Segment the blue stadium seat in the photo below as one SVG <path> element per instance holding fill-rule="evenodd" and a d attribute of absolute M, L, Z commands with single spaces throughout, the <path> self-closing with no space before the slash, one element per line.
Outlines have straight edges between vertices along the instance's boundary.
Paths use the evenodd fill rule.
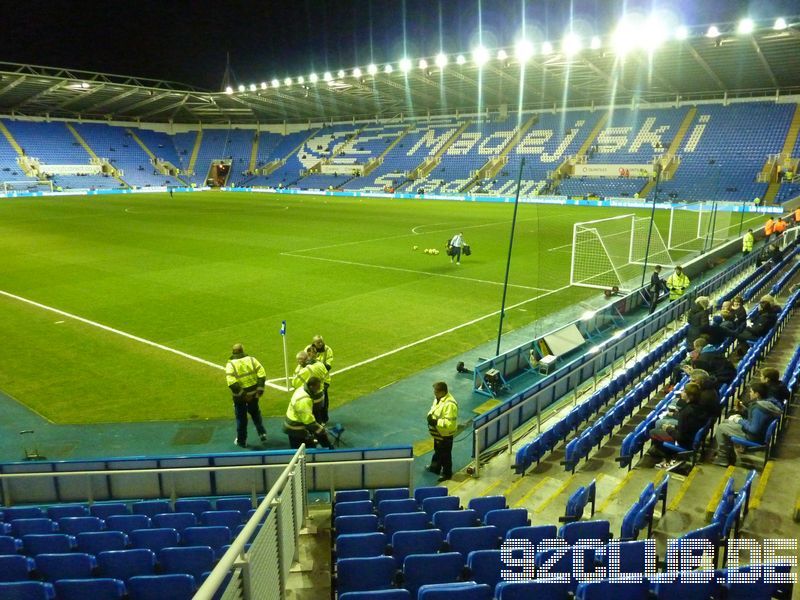
<path fill-rule="evenodd" d="M 476 526 L 479 522 L 477 512 L 471 509 L 464 510 L 440 511 L 434 514 L 432 521 L 434 527 L 440 529 L 446 537 L 451 529 L 457 527 L 467 527 Z"/>
<path fill-rule="evenodd" d="M 374 510 L 372 502 L 368 500 L 361 500 L 359 501 L 355 501 L 339 502 L 334 505 L 333 510 L 333 515 L 334 519 L 341 516 L 346 516 L 372 514 Z"/>
<path fill-rule="evenodd" d="M 200 580 L 203 573 L 211 570 L 215 562 L 215 555 L 213 549 L 207 546 L 186 546 L 184 547 L 170 547 L 164 548 L 158 553 L 159 563 L 162 569 L 166 573 L 187 573 L 195 577 L 196 580 Z"/>
<path fill-rule="evenodd" d="M 336 492 L 334 498 L 334 504 L 341 502 L 348 502 L 370 500 L 370 494 L 369 490 L 363 489 L 359 489 L 357 490 L 341 490 Z"/>
<path fill-rule="evenodd" d="M 200 526 L 198 527 L 187 527 L 180 535 L 182 544 L 188 546 L 210 546 L 215 552 L 218 558 L 223 555 L 222 548 L 231 543 L 231 532 L 227 527 L 221 526 Z"/>
<path fill-rule="evenodd" d="M 469 502 L 467 508 L 470 509 L 475 510 L 480 520 L 483 521 L 485 516 L 489 511 L 494 510 L 505 509 L 507 505 L 505 496 L 498 495 L 496 496 L 489 496 L 472 498 Z"/>
<path fill-rule="evenodd" d="M 155 554 L 149 549 L 140 548 L 116 551 L 107 551 L 97 554 L 97 560 L 100 577 L 119 579 L 126 582 L 130 577 L 138 575 L 149 575 L 154 573 L 155 561 Z"/>
<path fill-rule="evenodd" d="M 401 531 L 427 529 L 430 525 L 430 520 L 427 514 L 421 511 L 406 513 L 395 513 L 387 515 L 383 525 L 383 529 L 386 534 L 390 540 L 394 533 Z"/>
<path fill-rule="evenodd" d="M 398 569 L 402 568 L 403 562 L 406 556 L 413 554 L 433 554 L 439 552 L 443 545 L 444 539 L 441 531 L 437 529 L 424 529 L 422 530 L 398 531 L 391 538 L 391 544 L 392 554 L 397 564 Z"/>
<path fill-rule="evenodd" d="M 62 504 L 64 505 L 59 505 L 48 507 L 47 512 L 47 516 L 52 520 L 56 522 L 65 517 L 78 517 L 89 516 L 89 512 L 86 506 L 82 504 Z"/>
<path fill-rule="evenodd" d="M 379 556 L 377 557 L 355 558 L 340 559 L 336 563 L 336 587 L 338 594 L 344 594 L 351 591 L 366 591 L 386 589 L 391 588 L 395 572 L 395 563 L 393 558 L 388 556 Z"/>
<path fill-rule="evenodd" d="M 591 502 L 591 514 L 594 516 L 596 492 L 596 481 L 593 479 L 589 485 L 580 487 L 569 497 L 567 502 L 564 516 L 559 519 L 562 522 L 571 522 L 580 520 L 583 516 L 585 508 Z"/>
<path fill-rule="evenodd" d="M 373 498 L 373 501 L 376 507 L 384 500 L 398 500 L 410 498 L 410 493 L 408 488 L 383 488 L 375 490 Z"/>
<path fill-rule="evenodd" d="M 524 539 L 530 541 L 534 547 L 538 546 L 544 539 L 553 539 L 557 537 L 557 527 L 554 525 L 541 525 L 537 526 L 526 526 L 511 528 L 506 534 L 505 539 Z"/>
<path fill-rule="evenodd" d="M 495 591 L 498 600 L 567 600 L 571 598 L 569 584 L 542 579 L 534 581 L 504 581 L 497 584 Z"/>
<path fill-rule="evenodd" d="M 476 550 L 486 550 L 499 548 L 500 540 L 500 533 L 496 527 L 489 525 L 488 526 L 470 527 L 457 527 L 450 530 L 446 537 L 447 543 L 450 550 L 461 554 L 465 562 L 469 553 Z"/>
<path fill-rule="evenodd" d="M 168 528 L 151 528 L 151 529 L 132 530 L 129 535 L 132 547 L 137 548 L 144 548 L 156 553 L 166 547 L 178 546 L 180 537 L 176 529 Z"/>
<path fill-rule="evenodd" d="M 647 583 L 641 583 L 625 582 L 621 583 L 599 582 L 583 583 L 578 585 L 576 593 L 576 600 L 606 600 L 613 597 L 616 600 L 648 600 L 649 592 L 649 588 Z"/>
<path fill-rule="evenodd" d="M 242 514 L 243 518 L 253 509 L 251 497 L 234 497 L 230 498 L 218 498 L 215 504 L 216 510 L 223 511 L 237 510 Z"/>
<path fill-rule="evenodd" d="M 128 593 L 130 600 L 162 600 L 166 598 L 173 600 L 189 600 L 193 597 L 196 590 L 195 577 L 188 574 L 165 574 L 161 575 L 137 576 L 131 578 L 127 584 Z"/>
<path fill-rule="evenodd" d="M 15 538 L 11 536 L 0 536 L 0 555 L 15 554 L 19 552 L 23 548 L 22 541 Z"/>
<path fill-rule="evenodd" d="M 106 526 L 107 530 L 113 530 L 122 532 L 128 534 L 134 530 L 151 528 L 151 520 L 148 516 L 139 514 L 135 515 L 123 514 L 125 515 L 115 515 L 109 516 L 106 520 Z"/>
<path fill-rule="evenodd" d="M 368 515 L 357 515 L 336 517 L 334 521 L 334 528 L 336 535 L 356 533 L 366 533 L 378 530 L 378 520 L 377 515 L 370 514 Z"/>
<path fill-rule="evenodd" d="M 235 510 L 226 510 L 224 511 L 207 511 L 201 514 L 201 524 L 211 526 L 225 526 L 233 531 L 242 523 L 242 514 Z"/>
<path fill-rule="evenodd" d="M 710 598 L 719 596 L 717 585 L 711 582 L 703 583 L 657 583 L 653 586 L 653 590 L 658 600 L 707 600 Z"/>
<path fill-rule="evenodd" d="M 425 486 L 423 487 L 419 487 L 414 490 L 414 499 L 417 503 L 419 507 L 424 509 L 423 504 L 424 500 L 428 498 L 436 497 L 449 496 L 448 488 L 443 486 Z"/>
<path fill-rule="evenodd" d="M 417 597 L 417 593 L 420 587 L 429 584 L 456 582 L 461 575 L 464 565 L 464 559 L 459 552 L 447 552 L 435 554 L 420 554 L 410 555 L 405 558 L 403 566 L 403 586 L 410 591 L 413 597 Z"/>
<path fill-rule="evenodd" d="M 469 579 L 473 580 L 478 583 L 487 584 L 493 589 L 501 579 L 501 570 L 506 566 L 501 557 L 501 550 L 491 549 L 489 550 L 477 550 L 469 553 L 467 560 L 467 566 L 469 569 Z"/>
<path fill-rule="evenodd" d="M 38 507 L 23 507 L 12 506 L 3 508 L 3 519 L 9 523 L 14 520 L 21 519 L 41 518 L 46 516 L 44 511 Z"/>
<path fill-rule="evenodd" d="M 152 524 L 154 528 L 171 528 L 176 530 L 180 533 L 188 527 L 192 527 L 197 525 L 197 519 L 194 513 L 190 512 L 173 512 L 171 513 L 161 513 L 157 514 L 152 517 Z M 239 518 L 241 521 L 241 514 Z"/>
<path fill-rule="evenodd" d="M 202 512 L 213 510 L 212 502 L 207 499 L 186 498 L 184 499 L 179 499 L 175 501 L 174 509 L 176 513 L 193 513 L 198 520 Z M 156 525 L 160 527 L 161 525 Z"/>
<path fill-rule="evenodd" d="M 572 546 L 582 539 L 600 539 L 603 543 L 607 543 L 610 538 L 610 531 L 609 522 L 604 520 L 597 520 L 595 521 L 585 521 L 569 523 L 562 526 L 559 531 L 559 536 L 566 541 L 568 545 Z"/>
<path fill-rule="evenodd" d="M 34 569 L 34 559 L 19 555 L 2 555 L 0 558 L 0 581 L 8 582 L 28 580 L 30 572 Z"/>
<path fill-rule="evenodd" d="M 126 504 L 121 502 L 105 502 L 101 503 L 97 503 L 93 504 L 88 508 L 91 515 L 105 520 L 109 517 L 115 515 L 124 515 L 129 514 L 128 508 Z"/>
<path fill-rule="evenodd" d="M 14 537 L 21 539 L 23 536 L 31 534 L 45 534 L 57 532 L 57 525 L 48 518 L 22 518 L 11 521 L 11 531 Z"/>
<path fill-rule="evenodd" d="M 76 546 L 78 551 L 95 555 L 102 551 L 119 550 L 125 549 L 128 545 L 129 541 L 127 535 L 118 531 L 104 531 L 100 532 L 85 532 L 79 533 L 76 537 Z"/>
<path fill-rule="evenodd" d="M 25 554 L 32 556 L 44 553 L 64 553 L 71 552 L 75 546 L 75 539 L 67 534 L 55 533 L 50 534 L 28 534 L 22 537 L 22 542 Z"/>
<path fill-rule="evenodd" d="M 745 453 L 760 451 L 764 452 L 763 466 L 765 466 L 770 458 L 777 438 L 777 430 L 779 422 L 778 418 L 771 420 L 765 431 L 763 439 L 754 441 L 742 436 L 731 436 L 731 442 L 743 448 Z"/>
<path fill-rule="evenodd" d="M 460 498 L 456 496 L 450 496 L 446 495 L 442 496 L 430 497 L 423 500 L 422 504 L 422 508 L 429 517 L 432 518 L 434 514 L 440 510 L 459 510 L 461 507 L 460 502 Z"/>
<path fill-rule="evenodd" d="M 104 522 L 99 518 L 91 516 L 85 516 L 81 517 L 63 517 L 58 522 L 59 531 L 71 535 L 76 535 L 83 532 L 95 532 L 104 530 Z"/>
<path fill-rule="evenodd" d="M 52 582 L 62 579 L 74 579 L 91 578 L 93 569 L 97 566 L 94 556 L 88 554 L 74 552 L 76 553 L 56 554 L 40 554 L 36 556 L 35 561 L 36 569 L 38 573 L 44 580 Z"/>
<path fill-rule="evenodd" d="M 518 527 L 523 527 L 530 524 L 527 509 L 521 508 L 507 508 L 492 510 L 485 514 L 483 520 L 486 525 L 495 526 L 498 530 L 500 536 L 504 539 L 508 530 Z"/>
<path fill-rule="evenodd" d="M 380 556 L 385 554 L 387 547 L 387 535 L 381 532 L 373 532 L 375 533 L 353 534 L 337 536 L 335 543 L 336 555 L 337 559 L 346 558 L 352 558 L 376 556 Z"/>
<path fill-rule="evenodd" d="M 377 513 L 380 522 L 383 522 L 386 516 L 390 514 L 416 512 L 419 508 L 415 500 L 411 498 L 407 498 L 403 499 L 396 499 L 384 500 L 378 503 L 377 504 Z"/>
<path fill-rule="evenodd" d="M 385 590 L 376 590 L 365 592 L 349 592 L 338 596 L 339 600 L 412 600 L 409 590 L 401 589 L 387 589 Z"/>
<path fill-rule="evenodd" d="M 55 586 L 57 594 L 58 600 L 115 600 L 123 597 L 126 591 L 125 586 L 123 581 L 117 579 L 107 578 L 94 578 L 92 579 L 69 579 L 56 581 Z"/>
<path fill-rule="evenodd" d="M 427 584 L 421 587 L 418 591 L 418 600 L 492 600 L 493 594 L 493 588 L 485 584 L 481 584 L 473 582 L 453 582 L 455 583 L 437 584 Z"/>
<path fill-rule="evenodd" d="M 0 598 L 11 600 L 53 600 L 55 597 L 55 591 L 52 584 L 35 581 L 21 581 L 19 582 L 0 582 Z"/>
<path fill-rule="evenodd" d="M 135 514 L 145 515 L 151 518 L 158 514 L 162 513 L 173 512 L 169 502 L 165 500 L 146 500 L 132 503 L 131 508 L 132 513 Z"/>

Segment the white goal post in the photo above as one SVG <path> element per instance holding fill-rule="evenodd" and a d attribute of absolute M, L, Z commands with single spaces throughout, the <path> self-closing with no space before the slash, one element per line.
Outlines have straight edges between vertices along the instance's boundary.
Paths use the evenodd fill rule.
<path fill-rule="evenodd" d="M 31 192 L 44 191 L 53 192 L 53 184 L 51 180 L 11 180 L 9 181 L 2 181 L 2 190 L 4 193 L 19 192 Z"/>
<path fill-rule="evenodd" d="M 616 287 L 623 291 L 632 291 L 641 285 L 644 264 L 654 265 L 671 266 L 673 262 L 659 230 L 654 223 L 651 231 L 650 217 L 637 217 L 633 213 L 621 216 L 591 221 L 575 223 L 573 227 L 572 252 L 570 272 L 570 285 L 602 289 Z"/>
<path fill-rule="evenodd" d="M 727 241 L 738 234 L 739 218 L 740 214 L 727 210 L 720 210 L 718 204 L 713 202 L 698 202 L 670 208 L 670 223 L 668 237 L 668 249 L 689 252 L 702 252 L 710 250 Z M 734 223 L 733 215 L 737 216 Z"/>

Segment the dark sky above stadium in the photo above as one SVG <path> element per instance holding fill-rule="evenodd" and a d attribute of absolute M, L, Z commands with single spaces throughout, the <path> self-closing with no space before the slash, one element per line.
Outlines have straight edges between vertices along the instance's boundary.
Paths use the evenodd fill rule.
<path fill-rule="evenodd" d="M 395 62 L 404 55 L 414 58 L 433 56 L 442 49 L 447 53 L 467 52 L 481 40 L 487 48 L 512 46 L 520 31 L 524 13 L 526 28 L 535 38 L 559 41 L 572 20 L 581 35 L 605 35 L 611 32 L 623 11 L 657 12 L 688 26 L 737 20 L 743 16 L 768 19 L 800 13 L 797 0 L 511 0 L 273 0 L 247 1 L 107 0 L 28 0 L 23 3 L 5 3 L 0 25 L 0 61 L 89 70 L 177 81 L 219 91 L 225 67 L 225 52 L 230 52 L 235 82 L 247 84 L 355 67 L 374 63 Z"/>

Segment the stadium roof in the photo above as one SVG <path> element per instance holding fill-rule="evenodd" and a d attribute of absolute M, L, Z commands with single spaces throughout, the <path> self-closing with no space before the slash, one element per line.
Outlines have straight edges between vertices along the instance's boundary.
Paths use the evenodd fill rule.
<path fill-rule="evenodd" d="M 288 87 L 285 82 L 265 82 L 222 92 L 210 92 L 179 83 L 115 75 L 0 62 L 0 113 L 23 116 L 191 123 L 267 123 L 345 120 L 412 115 L 467 113 L 506 106 L 511 111 L 521 106 L 526 109 L 652 102 L 795 94 L 800 93 L 800 23 L 794 20 L 784 29 L 763 28 L 742 36 L 731 26 L 715 38 L 703 34 L 666 42 L 651 53 L 637 48 L 623 57 L 603 41 L 597 49 L 584 48 L 569 58 L 560 45 L 547 54 L 540 48 L 522 64 L 513 49 L 493 50 L 481 67 L 468 55 L 459 61 L 457 55 L 448 55 L 448 65 L 439 68 L 434 57 L 426 57 L 427 67 L 421 68 L 416 57 L 405 72 L 396 63 L 389 74 L 383 64 L 355 78 L 352 70 L 310 83 L 311 77 L 295 78 Z"/>

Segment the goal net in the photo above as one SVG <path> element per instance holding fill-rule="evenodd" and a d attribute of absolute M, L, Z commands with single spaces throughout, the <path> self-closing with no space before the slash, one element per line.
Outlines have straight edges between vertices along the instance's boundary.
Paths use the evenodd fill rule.
<path fill-rule="evenodd" d="M 52 192 L 53 188 L 52 181 L 48 180 L 11 180 L 11 181 L 2 181 L 2 190 L 4 193 L 21 192 L 34 192 L 47 191 Z"/>
<path fill-rule="evenodd" d="M 709 202 L 699 202 L 671 208 L 670 221 L 668 240 L 668 249 L 673 250 L 691 252 L 702 252 L 710 250 L 738 235 L 740 220 L 740 215 L 731 211 L 721 210 L 717 203 Z"/>
<path fill-rule="evenodd" d="M 574 224 L 573 231 L 570 284 L 579 286 L 606 289 L 616 286 L 621 290 L 628 291 L 638 288 L 641 284 L 644 264 L 672 266 L 672 260 L 659 230 L 654 224 L 651 232 L 650 219 L 629 214 L 616 217 Z"/>

